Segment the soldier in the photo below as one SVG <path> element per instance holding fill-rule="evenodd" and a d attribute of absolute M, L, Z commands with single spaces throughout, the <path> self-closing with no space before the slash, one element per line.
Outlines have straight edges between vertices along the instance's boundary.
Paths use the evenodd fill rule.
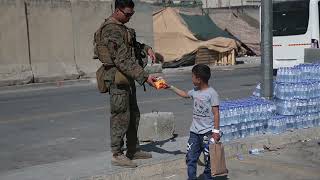
<path fill-rule="evenodd" d="M 96 57 L 104 64 L 97 72 L 97 79 L 103 79 L 102 92 L 110 92 L 110 104 L 111 110 L 110 125 L 111 147 L 113 155 L 111 162 L 114 165 L 128 167 L 137 167 L 137 164 L 132 161 L 134 159 L 146 159 L 152 157 L 151 153 L 143 152 L 139 147 L 139 141 L 137 135 L 138 128 L 140 117 L 139 109 L 137 103 L 135 81 L 142 85 L 146 82 L 153 87 L 156 77 L 150 75 L 143 69 L 147 62 L 142 62 L 142 58 L 146 54 L 150 56 L 153 62 L 155 61 L 155 54 L 150 46 L 136 42 L 135 31 L 123 25 L 128 22 L 134 13 L 134 2 L 131 0 L 115 0 L 115 11 L 110 17 L 105 20 L 96 32 L 94 36 L 95 51 Z M 127 151 L 125 155 L 123 154 L 124 136 L 126 136 L 126 140 Z"/>

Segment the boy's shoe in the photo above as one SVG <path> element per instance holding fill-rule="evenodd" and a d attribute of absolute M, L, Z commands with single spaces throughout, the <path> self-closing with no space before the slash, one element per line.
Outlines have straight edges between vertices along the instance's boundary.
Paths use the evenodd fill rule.
<path fill-rule="evenodd" d="M 128 167 L 133 168 L 137 167 L 137 164 L 132 161 L 127 157 L 123 154 L 119 154 L 117 155 L 113 155 L 111 160 L 111 164 L 117 166 Z"/>
<path fill-rule="evenodd" d="M 152 154 L 151 153 L 139 150 L 140 151 L 137 151 L 134 153 L 127 152 L 126 155 L 129 159 L 133 160 L 138 159 L 147 159 L 152 158 Z"/>

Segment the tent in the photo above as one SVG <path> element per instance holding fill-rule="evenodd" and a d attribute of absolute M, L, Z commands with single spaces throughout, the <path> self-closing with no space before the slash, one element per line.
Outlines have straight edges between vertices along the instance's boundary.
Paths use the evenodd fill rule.
<path fill-rule="evenodd" d="M 169 7 L 161 10 L 153 14 L 154 43 L 155 49 L 159 55 L 159 56 L 163 57 L 163 62 L 169 62 L 181 60 L 184 57 L 190 57 L 187 55 L 194 55 L 199 48 L 206 48 L 215 52 L 222 53 L 229 52 L 233 50 L 237 51 L 240 47 L 240 43 L 231 37 L 227 32 L 223 31 L 219 28 L 212 22 L 208 16 L 201 17 L 195 16 L 193 17 L 189 15 L 182 15 L 175 9 Z M 205 25 L 205 27 L 199 27 L 201 26 L 198 24 Z M 207 31 L 203 31 L 204 28 Z M 192 32 L 192 30 L 196 32 Z"/>

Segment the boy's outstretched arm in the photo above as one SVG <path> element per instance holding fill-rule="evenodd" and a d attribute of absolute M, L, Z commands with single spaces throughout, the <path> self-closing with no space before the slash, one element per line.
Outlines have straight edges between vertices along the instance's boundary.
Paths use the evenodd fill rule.
<path fill-rule="evenodd" d="M 219 106 L 212 106 L 212 111 L 214 115 L 214 126 L 213 133 L 212 135 L 215 140 L 215 141 L 219 141 L 220 139 L 220 121 Z"/>
<path fill-rule="evenodd" d="M 191 97 L 187 94 L 188 93 L 175 87 L 171 85 L 170 87 L 169 85 L 169 89 L 176 93 L 178 95 L 185 98 L 189 98 Z"/>

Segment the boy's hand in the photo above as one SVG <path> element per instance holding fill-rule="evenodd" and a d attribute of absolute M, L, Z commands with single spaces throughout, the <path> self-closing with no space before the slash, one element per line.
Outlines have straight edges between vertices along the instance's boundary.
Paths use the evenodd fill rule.
<path fill-rule="evenodd" d="M 164 89 L 168 89 L 172 86 L 166 83 L 165 85 L 164 83 Z"/>
<path fill-rule="evenodd" d="M 212 136 L 215 141 L 218 142 L 220 141 L 220 134 L 218 133 L 213 133 Z"/>

